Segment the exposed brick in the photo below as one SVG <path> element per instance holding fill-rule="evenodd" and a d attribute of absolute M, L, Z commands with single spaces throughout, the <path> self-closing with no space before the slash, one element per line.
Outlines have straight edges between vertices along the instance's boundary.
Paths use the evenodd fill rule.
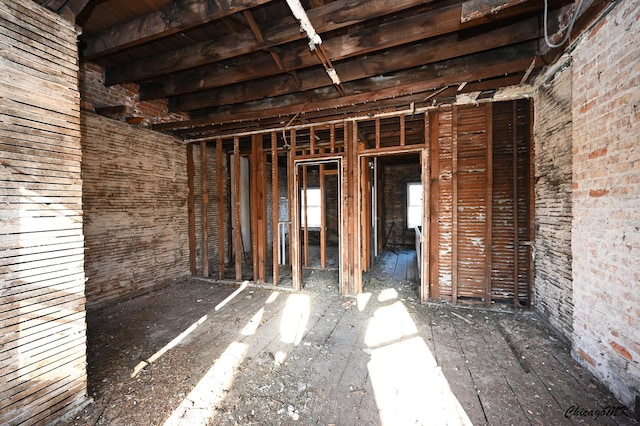
<path fill-rule="evenodd" d="M 595 366 L 596 364 L 593 358 L 585 352 L 580 348 L 578 350 L 579 356 L 592 366 L 596 367 Z"/>
<path fill-rule="evenodd" d="M 601 197 L 609 193 L 609 190 L 603 189 L 590 189 L 589 192 L 589 196 L 592 197 Z"/>
<path fill-rule="evenodd" d="M 630 352 L 624 347 L 614 341 L 610 341 L 609 344 L 612 348 L 622 356 L 628 360 L 633 362 L 633 358 Z"/>

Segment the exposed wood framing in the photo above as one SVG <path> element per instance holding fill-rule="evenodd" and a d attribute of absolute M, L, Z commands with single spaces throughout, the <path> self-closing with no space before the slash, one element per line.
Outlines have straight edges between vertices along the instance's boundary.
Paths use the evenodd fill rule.
<path fill-rule="evenodd" d="M 208 200 L 207 175 L 207 142 L 201 142 L 200 145 L 201 173 L 201 197 L 202 215 L 201 219 L 202 229 L 202 274 L 205 278 L 209 276 L 209 264 L 208 241 Z"/>
<path fill-rule="evenodd" d="M 321 217 L 320 240 L 320 262 L 321 268 L 326 268 L 326 201 L 325 203 L 326 192 L 325 177 L 326 179 L 325 165 L 321 164 L 319 167 L 320 182 L 321 204 Z"/>
<path fill-rule="evenodd" d="M 429 114 L 430 134 L 431 171 L 429 179 L 430 193 L 429 203 L 430 215 L 430 226 L 429 239 L 429 284 L 430 289 L 429 294 L 429 299 L 437 299 L 440 297 L 439 278 L 439 196 L 440 192 L 439 183 L 439 176 L 440 172 L 439 161 L 440 157 L 439 152 L 439 114 L 433 112 Z"/>
<path fill-rule="evenodd" d="M 241 161 L 239 145 L 239 137 L 234 137 L 234 143 L 233 158 L 234 170 L 232 178 L 232 183 L 234 194 L 233 234 L 235 267 L 235 277 L 236 281 L 242 281 L 243 243 L 241 229 L 241 204 L 240 200 L 241 186 Z"/>
<path fill-rule="evenodd" d="M 519 233 L 518 200 L 518 151 L 517 112 L 517 102 L 512 102 L 512 154 L 513 170 L 512 174 L 513 182 L 513 198 L 514 202 L 513 215 L 513 262 L 514 266 L 513 270 L 514 290 L 514 304 L 518 307 L 522 306 L 519 299 L 519 278 L 520 274 L 519 255 L 520 248 Z"/>
<path fill-rule="evenodd" d="M 458 295 L 458 113 L 459 107 L 454 104 L 452 115 L 452 126 L 453 130 L 452 135 L 452 214 L 452 236 L 451 241 L 452 247 L 451 294 L 452 302 L 456 304 Z"/>
<path fill-rule="evenodd" d="M 417 261 L 421 263 L 420 270 L 420 299 L 421 303 L 427 302 L 430 296 L 430 266 L 431 246 L 430 242 L 431 228 L 431 167 L 430 137 L 431 133 L 431 122 L 429 113 L 424 113 L 424 147 L 421 158 L 422 171 L 421 178 L 423 189 L 423 216 L 422 239 L 421 243 L 422 249 L 421 257 Z"/>
<path fill-rule="evenodd" d="M 189 262 L 191 275 L 196 275 L 196 235 L 195 202 L 195 192 L 194 177 L 195 171 L 193 155 L 193 144 L 187 144 L 187 166 L 188 188 L 188 215 L 189 227 L 188 231 L 189 235 Z"/>
<path fill-rule="evenodd" d="M 272 252 L 273 284 L 278 286 L 279 280 L 279 266 L 280 262 L 279 255 L 279 247 L 280 243 L 279 238 L 279 181 L 278 158 L 277 135 L 275 132 L 271 132 L 271 151 L 272 177 L 271 181 L 272 189 L 272 227 L 273 245 Z"/>
<path fill-rule="evenodd" d="M 485 207 L 486 211 L 485 230 L 485 271 L 484 278 L 485 282 L 484 301 L 486 306 L 491 305 L 492 273 L 492 255 L 493 213 L 493 125 L 492 104 L 486 105 L 486 122 L 485 120 L 487 140 L 486 141 L 486 192 Z"/>
<path fill-rule="evenodd" d="M 223 166 L 224 162 L 223 149 L 223 142 L 221 138 L 216 140 L 217 187 L 217 191 L 218 231 L 219 275 L 219 279 L 223 279 L 225 275 L 225 220 L 224 185 L 224 181 Z"/>

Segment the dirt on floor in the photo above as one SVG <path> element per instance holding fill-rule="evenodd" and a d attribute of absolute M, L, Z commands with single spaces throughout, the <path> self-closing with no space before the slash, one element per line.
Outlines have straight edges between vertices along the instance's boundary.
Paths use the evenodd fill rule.
<path fill-rule="evenodd" d="M 409 281 L 389 281 L 381 277 L 368 279 L 363 294 L 355 299 L 338 295 L 338 271 L 306 271 L 304 291 L 298 292 L 229 285 L 194 279 L 88 314 L 88 390 L 93 402 L 73 419 L 72 425 L 252 425 L 499 424 L 637 424 L 630 415 L 589 373 L 572 360 L 566 343 L 547 331 L 530 312 L 472 309 L 441 304 L 419 305 L 416 283 Z"/>

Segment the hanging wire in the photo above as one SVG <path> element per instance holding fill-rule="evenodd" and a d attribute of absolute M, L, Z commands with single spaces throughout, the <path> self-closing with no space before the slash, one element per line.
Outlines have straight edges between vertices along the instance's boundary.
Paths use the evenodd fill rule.
<path fill-rule="evenodd" d="M 572 31 L 575 23 L 582 10 L 581 10 L 585 0 L 580 0 L 573 14 L 570 19 L 568 27 L 566 28 L 566 32 L 562 40 L 558 43 L 552 43 L 549 38 L 548 31 L 548 12 L 549 6 L 548 4 L 549 0 L 544 0 L 544 16 L 543 20 L 544 30 L 544 38 L 546 43 L 548 47 L 552 48 L 556 48 L 560 47 L 565 44 L 570 37 Z"/>

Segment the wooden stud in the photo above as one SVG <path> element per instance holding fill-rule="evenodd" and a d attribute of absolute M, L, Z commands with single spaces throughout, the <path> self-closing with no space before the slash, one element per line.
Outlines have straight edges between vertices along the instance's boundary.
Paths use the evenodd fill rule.
<path fill-rule="evenodd" d="M 332 123 L 330 127 L 330 152 L 333 153 L 335 152 L 336 144 L 336 127 L 334 123 Z"/>
<path fill-rule="evenodd" d="M 291 129 L 290 138 L 290 143 L 291 147 L 289 157 L 289 186 L 290 232 L 290 259 L 292 271 L 293 288 L 299 291 L 302 287 L 302 278 L 300 269 L 299 242 L 299 223 L 297 183 L 295 166 L 297 139 L 296 129 Z"/>
<path fill-rule="evenodd" d="M 429 261 L 430 267 L 429 271 L 430 289 L 430 293 L 429 297 L 432 299 L 440 299 L 439 280 L 439 203 L 440 187 L 439 180 L 440 168 L 439 161 L 440 157 L 439 152 L 439 112 L 433 112 L 428 115 L 430 115 L 430 145 L 431 159 L 430 190 L 429 208 L 430 212 L 429 247 Z"/>
<path fill-rule="evenodd" d="M 273 284 L 277 286 L 279 281 L 279 265 L 280 261 L 279 256 L 279 192 L 278 169 L 278 159 L 277 136 L 276 132 L 271 132 L 271 139 L 272 179 L 272 225 L 273 247 L 272 252 L 273 266 Z"/>
<path fill-rule="evenodd" d="M 400 124 L 400 146 L 405 146 L 406 132 L 406 127 L 405 118 L 404 114 L 399 116 Z"/>
<path fill-rule="evenodd" d="M 376 149 L 380 149 L 381 141 L 381 127 L 380 118 L 376 116 L 375 121 L 375 145 Z"/>
<path fill-rule="evenodd" d="M 209 276 L 208 239 L 208 202 L 207 179 L 207 156 L 206 154 L 207 142 L 200 142 L 201 160 L 201 193 L 202 215 L 201 221 L 202 225 L 202 274 L 205 278 Z"/>
<path fill-rule="evenodd" d="M 259 135 L 252 135 L 251 140 L 251 149 L 249 157 L 250 161 L 250 208 L 251 242 L 251 257 L 253 269 L 253 281 L 257 284 L 260 280 L 258 262 L 259 264 L 258 248 L 259 244 L 258 219 L 258 212 L 260 208 L 259 197 L 259 187 L 261 179 L 259 171 L 260 169 L 258 154 L 258 147 Z"/>
<path fill-rule="evenodd" d="M 321 268 L 326 268 L 326 217 L 325 204 L 326 188 L 325 181 L 326 173 L 324 164 L 321 164 L 319 173 L 320 177 L 321 211 L 321 217 L 320 240 L 320 260 Z"/>
<path fill-rule="evenodd" d="M 519 256 L 519 236 L 518 195 L 518 157 L 517 112 L 517 101 L 512 101 L 512 160 L 513 192 L 513 223 L 514 227 L 513 234 L 513 242 L 514 250 L 513 254 L 514 272 L 514 303 L 516 307 L 521 307 L 519 296 L 519 277 L 520 273 Z"/>
<path fill-rule="evenodd" d="M 458 183 L 458 140 L 457 136 L 458 128 L 458 107 L 454 104 L 452 114 L 452 187 L 452 266 L 452 302 L 457 303 L 458 269 L 457 265 L 458 261 L 457 254 L 458 249 L 457 245 L 458 235 Z"/>
<path fill-rule="evenodd" d="M 310 132 L 310 153 L 311 155 L 315 155 L 316 154 L 315 149 L 315 127 L 311 126 L 309 130 Z"/>
<path fill-rule="evenodd" d="M 195 171 L 193 155 L 193 144 L 187 144 L 187 166 L 188 188 L 188 215 L 189 227 L 188 231 L 189 245 L 189 262 L 191 275 L 196 275 L 196 235 L 195 212 L 195 185 L 194 180 Z"/>
<path fill-rule="evenodd" d="M 236 281 L 242 281 L 242 276 L 243 244 L 242 240 L 241 225 L 240 196 L 241 187 L 240 183 L 241 175 L 240 170 L 241 166 L 241 162 L 239 146 L 239 137 L 234 137 L 234 149 L 233 153 L 234 157 L 234 170 L 232 182 L 233 182 L 234 194 L 234 213 L 233 217 L 234 229 L 234 241 L 235 263 L 235 277 Z"/>
<path fill-rule="evenodd" d="M 304 266 L 307 267 L 309 266 L 309 255 L 308 232 L 308 215 L 307 211 L 308 201 L 307 193 L 308 189 L 308 170 L 307 165 L 302 166 L 303 174 L 303 204 L 305 207 L 302 212 L 304 219 L 303 239 L 304 249 Z"/>
<path fill-rule="evenodd" d="M 528 132 L 526 136 L 526 141 L 529 156 L 528 161 L 528 169 L 526 173 L 528 192 L 527 212 L 528 214 L 528 245 L 527 249 L 529 254 L 528 258 L 529 268 L 529 273 L 527 285 L 527 301 L 529 309 L 533 308 L 534 302 L 532 294 L 534 272 L 533 249 L 533 244 L 535 240 L 535 228 L 534 224 L 535 218 L 535 180 L 533 175 L 534 171 L 534 160 L 535 154 L 533 141 L 534 127 L 534 121 L 532 118 L 534 115 L 534 103 L 530 100 L 526 109 L 529 126 Z"/>
<path fill-rule="evenodd" d="M 493 223 L 492 219 L 493 213 L 493 125 L 493 113 L 492 104 L 486 105 L 486 130 L 487 134 L 486 151 L 486 194 L 485 247 L 485 305 L 490 307 L 492 296 L 492 239 Z"/>
<path fill-rule="evenodd" d="M 223 160 L 224 162 L 223 153 L 223 143 L 222 139 L 216 139 L 217 161 L 217 183 L 218 201 L 217 205 L 218 209 L 218 219 L 219 223 L 218 232 L 219 274 L 220 279 L 224 278 L 225 270 L 225 219 L 224 191 Z"/>
<path fill-rule="evenodd" d="M 425 145 L 422 154 L 422 170 L 423 200 L 423 208 L 422 249 L 421 258 L 417 260 L 421 262 L 420 271 L 421 269 L 420 299 L 422 303 L 426 302 L 429 296 L 430 280 L 430 253 L 431 217 L 431 208 L 430 204 L 431 196 L 431 188 L 430 184 L 431 178 L 431 160 L 429 142 L 430 144 L 430 126 L 429 113 L 424 113 L 424 133 Z"/>

